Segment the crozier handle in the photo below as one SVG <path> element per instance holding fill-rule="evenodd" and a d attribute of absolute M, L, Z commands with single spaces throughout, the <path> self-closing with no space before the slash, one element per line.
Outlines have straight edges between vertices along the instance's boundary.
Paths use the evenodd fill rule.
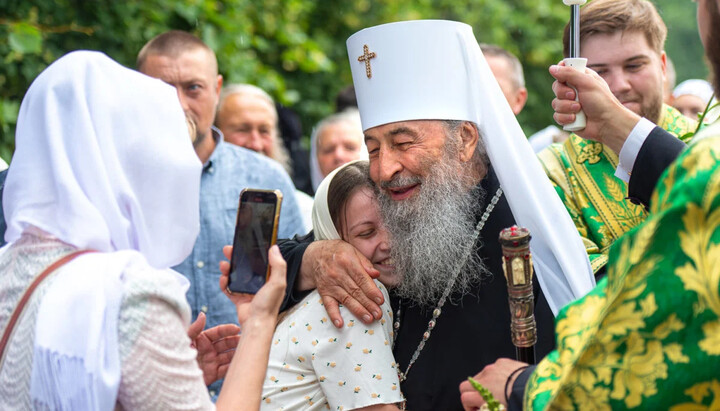
<path fill-rule="evenodd" d="M 535 365 L 535 358 L 534 347 L 537 341 L 537 331 L 534 316 L 534 299 L 532 281 L 533 271 L 532 260 L 529 245 L 531 237 L 528 229 L 514 226 L 505 229 L 500 233 L 499 240 L 502 246 L 503 258 L 503 270 L 507 281 L 510 311 L 511 315 L 511 333 L 512 341 L 516 348 L 516 360 Z"/>

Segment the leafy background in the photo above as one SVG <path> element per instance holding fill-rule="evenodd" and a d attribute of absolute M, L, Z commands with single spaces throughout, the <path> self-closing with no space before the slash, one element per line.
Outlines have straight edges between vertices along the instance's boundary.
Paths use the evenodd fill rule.
<path fill-rule="evenodd" d="M 306 137 L 318 119 L 334 110 L 334 100 L 338 91 L 351 83 L 345 44 L 347 36 L 365 27 L 400 20 L 430 18 L 459 20 L 472 25 L 479 42 L 499 44 L 516 54 L 524 65 L 529 101 L 519 120 L 528 135 L 552 123 L 550 78 L 546 67 L 562 58 L 561 33 L 569 15 L 569 9 L 559 0 L 264 0 L 0 0 L 0 157 L 8 161 L 13 153 L 15 123 L 21 99 L 32 81 L 48 64 L 69 51 L 79 49 L 101 50 L 124 65 L 133 67 L 137 51 L 152 37 L 170 29 L 192 31 L 217 52 L 220 70 L 227 82 L 243 82 L 255 84 L 268 91 L 279 101 L 300 114 Z M 704 78 L 707 74 L 697 33 L 694 6 L 690 0 L 655 0 L 669 28 L 667 51 L 676 63 L 678 82 L 687 78 Z"/>

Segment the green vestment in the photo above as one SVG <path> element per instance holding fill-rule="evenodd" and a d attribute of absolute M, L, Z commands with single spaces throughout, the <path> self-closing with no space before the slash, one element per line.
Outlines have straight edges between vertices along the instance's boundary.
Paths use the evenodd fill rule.
<path fill-rule="evenodd" d="M 602 144 L 585 140 L 573 133 L 564 143 L 554 144 L 539 153 L 539 158 L 556 191 L 565 205 L 583 240 L 595 273 L 607 263 L 607 250 L 613 242 L 627 231 L 636 226 L 647 217 L 647 213 L 642 206 L 635 205 L 625 199 L 628 195 L 626 183 L 614 175 L 619 160 L 617 154 Z M 681 138 L 687 143 L 685 135 L 696 130 L 696 125 L 670 106 L 664 105 L 658 125 L 672 134 Z"/>
<path fill-rule="evenodd" d="M 556 320 L 557 348 L 539 364 L 527 384 L 524 409 L 584 410 L 638 409 L 684 411 L 720 409 L 720 122 L 703 131 L 692 145 L 665 171 L 653 194 L 651 211 L 647 220 L 616 241 L 609 251 L 608 275 L 585 297 L 564 307 Z"/>

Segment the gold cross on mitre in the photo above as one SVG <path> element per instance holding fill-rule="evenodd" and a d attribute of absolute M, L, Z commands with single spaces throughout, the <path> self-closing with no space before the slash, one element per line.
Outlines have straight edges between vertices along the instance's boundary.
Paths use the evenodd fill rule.
<path fill-rule="evenodd" d="M 364 62 L 365 63 L 366 73 L 367 77 L 370 78 L 372 77 L 371 65 L 370 59 L 377 57 L 375 52 L 369 52 L 369 48 L 368 45 L 364 45 L 363 48 L 364 52 L 363 55 L 358 57 L 358 61 L 360 62 Z"/>

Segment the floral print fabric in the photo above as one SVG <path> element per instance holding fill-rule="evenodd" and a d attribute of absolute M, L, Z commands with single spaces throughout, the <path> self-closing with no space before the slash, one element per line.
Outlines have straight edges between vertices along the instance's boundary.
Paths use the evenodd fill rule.
<path fill-rule="evenodd" d="M 381 307 L 383 314 L 381 319 L 367 326 L 357 319 L 342 305 L 340 309 L 345 323 L 342 329 L 337 329 L 330 321 L 320 296 L 315 290 L 293 308 L 277 326 L 273 338 L 267 374 L 263 386 L 262 410 L 351 410 L 377 404 L 397 403 L 403 401 L 397 374 L 397 367 L 392 353 L 393 337 L 392 325 L 393 319 L 387 292 L 383 285 L 376 281 L 385 298 L 385 302 Z"/>

